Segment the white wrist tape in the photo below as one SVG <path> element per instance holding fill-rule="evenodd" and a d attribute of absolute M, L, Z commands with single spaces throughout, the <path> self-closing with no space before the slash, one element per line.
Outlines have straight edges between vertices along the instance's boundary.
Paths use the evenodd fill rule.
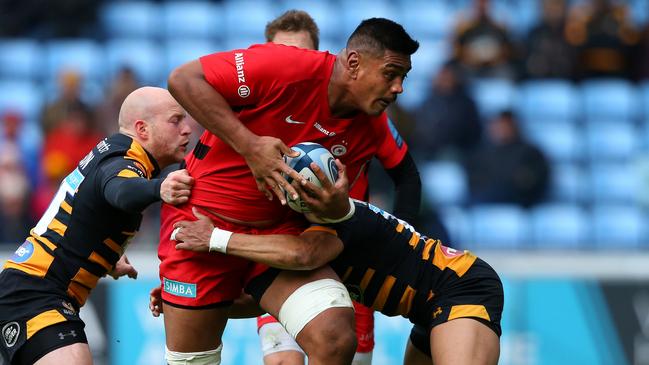
<path fill-rule="evenodd" d="M 355 206 L 353 198 L 349 198 L 350 208 L 347 214 L 344 216 L 340 218 L 336 219 L 322 218 L 322 220 L 326 223 L 339 223 L 345 221 L 349 219 L 354 215 L 355 211 Z"/>
<path fill-rule="evenodd" d="M 226 253 L 227 246 L 230 238 L 233 233 L 229 231 L 220 229 L 218 228 L 214 228 L 211 234 L 209 245 L 209 252 L 215 252 Z"/>

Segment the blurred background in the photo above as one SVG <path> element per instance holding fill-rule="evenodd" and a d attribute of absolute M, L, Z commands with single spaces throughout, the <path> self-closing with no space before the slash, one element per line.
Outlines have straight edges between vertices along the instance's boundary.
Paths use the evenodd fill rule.
<path fill-rule="evenodd" d="M 490 262 L 502 276 L 506 291 L 501 364 L 649 364 L 649 144 L 649 0 L 332 0 L 114 1 L 67 0 L 0 0 L 0 262 L 14 251 L 46 208 L 60 181 L 101 138 L 116 131 L 118 109 L 126 95 L 143 84 L 164 86 L 172 68 L 205 54 L 262 43 L 265 24 L 288 9 L 307 10 L 320 26 L 320 49 L 338 54 L 352 30 L 366 17 L 387 17 L 400 23 L 421 45 L 397 103 L 388 112 L 418 162 L 423 184 L 422 216 L 416 226 L 425 233 L 438 216 L 449 230 L 452 247 L 472 250 Z M 163 364 L 164 340 L 162 321 L 147 314 L 148 290 L 157 284 L 158 206 L 148 208 L 142 228 L 129 256 L 141 273 L 137 282 L 124 280 L 101 283 L 84 311 L 90 340 L 98 364 Z M 262 364 L 254 320 L 235 320 L 227 324 L 224 364 Z M 406 319 L 377 316 L 375 364 L 400 364 L 410 326 Z M 391 202 L 391 181 L 378 167 L 371 170 L 372 202 L 389 210 Z"/>

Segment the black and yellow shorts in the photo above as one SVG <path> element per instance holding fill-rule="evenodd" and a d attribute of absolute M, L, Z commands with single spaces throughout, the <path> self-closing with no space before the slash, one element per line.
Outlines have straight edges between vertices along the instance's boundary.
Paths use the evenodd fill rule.
<path fill-rule="evenodd" d="M 463 276 L 451 281 L 442 289 L 437 290 L 439 295 L 431 300 L 427 316 L 429 319 L 427 324 L 422 321 L 416 321 L 410 335 L 411 342 L 417 349 L 430 356 L 430 332 L 434 326 L 459 318 L 472 318 L 484 324 L 501 337 L 502 332 L 500 323 L 504 304 L 504 295 L 502 283 L 496 272 L 483 260 L 478 257 L 471 267 Z"/>
<path fill-rule="evenodd" d="M 79 307 L 63 293 L 47 280 L 30 276 L 20 271 L 11 269 L 5 269 L 0 274 L 0 343 L 0 353 L 7 364 L 32 364 L 40 358 L 53 350 L 76 343 L 87 343 L 83 321 L 79 318 Z"/>

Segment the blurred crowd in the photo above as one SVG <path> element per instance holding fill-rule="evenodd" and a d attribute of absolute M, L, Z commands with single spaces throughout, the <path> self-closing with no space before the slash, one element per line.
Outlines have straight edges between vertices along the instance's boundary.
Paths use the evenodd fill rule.
<path fill-rule="evenodd" d="M 649 24 L 639 25 L 632 21 L 628 5 L 625 1 L 602 0 L 580 1 L 552 0 L 538 1 L 540 12 L 535 25 L 522 37 L 512 35 L 507 27 L 499 22 L 488 0 L 465 1 L 465 10 L 454 21 L 453 31 L 447 40 L 451 50 L 448 58 L 430 79 L 422 102 L 414 106 L 393 105 L 388 112 L 420 164 L 432 161 L 453 161 L 463 168 L 469 195 L 461 204 L 506 203 L 528 208 L 543 202 L 547 197 L 552 174 L 552 165 L 542 149 L 528 139 L 515 110 L 506 109 L 484 114 L 480 111 L 471 91 L 473 81 L 485 79 L 500 79 L 517 83 L 523 80 L 560 79 L 572 82 L 602 78 L 624 79 L 635 84 L 649 79 Z M 28 125 L 21 111 L 8 108 L 0 111 L 0 222 L 0 242 L 19 243 L 45 210 L 59 183 L 100 139 L 116 131 L 119 107 L 126 96 L 140 85 L 141 76 L 126 65 L 105 85 L 99 103 L 89 103 L 82 93 L 84 80 L 82 74 L 73 69 L 59 70 L 56 94 L 42 105 L 36 126 Z M 40 1 L 18 1 L 0 1 L 0 38 L 33 37 L 42 39 L 68 37 L 103 37 L 96 22 L 102 1 L 56 0 L 42 6 Z M 155 218 L 143 223 L 155 231 Z M 427 209 L 435 211 L 434 202 L 428 201 Z M 375 194 L 379 200 L 382 192 L 379 184 Z"/>

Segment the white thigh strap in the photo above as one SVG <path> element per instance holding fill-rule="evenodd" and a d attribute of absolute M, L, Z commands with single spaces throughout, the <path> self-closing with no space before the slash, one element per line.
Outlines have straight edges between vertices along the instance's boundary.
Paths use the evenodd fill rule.
<path fill-rule="evenodd" d="M 348 292 L 343 284 L 333 279 L 321 279 L 304 285 L 299 288 L 287 298 L 280 309 L 278 319 L 292 337 L 296 338 L 300 331 L 316 316 L 330 308 L 343 307 L 347 307 L 354 308 Z"/>

